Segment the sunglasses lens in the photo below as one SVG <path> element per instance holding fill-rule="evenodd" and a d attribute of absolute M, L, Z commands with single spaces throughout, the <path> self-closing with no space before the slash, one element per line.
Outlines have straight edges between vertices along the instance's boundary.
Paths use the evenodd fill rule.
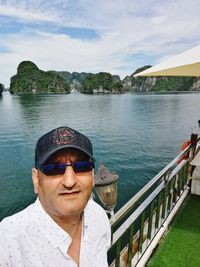
<path fill-rule="evenodd" d="M 64 174 L 66 169 L 66 164 L 48 164 L 50 165 L 44 165 L 42 168 L 42 172 L 46 175 L 50 175 L 48 176 L 53 175 L 51 176 L 55 175 Z"/>
<path fill-rule="evenodd" d="M 56 175 L 60 175 L 64 174 L 67 166 L 72 166 L 73 169 L 75 173 L 80 173 L 87 172 L 91 171 L 94 167 L 94 162 L 83 161 L 81 162 L 76 162 L 69 165 L 65 164 L 51 164 L 42 166 L 41 171 L 46 175 L 52 176 Z"/>
<path fill-rule="evenodd" d="M 80 162 L 73 163 L 73 169 L 75 173 L 80 173 L 87 172 L 91 171 L 94 167 L 94 162 L 84 161 Z"/>

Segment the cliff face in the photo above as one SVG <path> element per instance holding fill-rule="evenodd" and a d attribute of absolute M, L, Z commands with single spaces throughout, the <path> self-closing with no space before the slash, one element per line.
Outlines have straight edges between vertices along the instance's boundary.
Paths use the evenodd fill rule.
<path fill-rule="evenodd" d="M 17 74 L 11 77 L 10 90 L 10 92 L 15 94 L 24 93 L 29 93 L 27 94 L 34 93 L 69 93 L 70 89 L 69 85 L 64 78 L 60 77 L 57 73 L 50 71 L 46 71 L 46 72 L 41 70 L 33 63 L 29 61 L 24 61 L 19 64 L 19 65 L 17 69 Z"/>
<path fill-rule="evenodd" d="M 194 91 L 200 91 L 200 78 L 197 78 L 194 82 L 191 89 Z"/>
<path fill-rule="evenodd" d="M 134 75 L 139 72 L 148 68 L 152 66 L 145 66 L 142 68 L 138 69 L 131 75 L 126 77 L 123 81 L 123 86 L 127 91 L 142 92 L 155 92 L 176 91 L 200 91 L 200 78 L 190 77 L 139 77 L 135 78 Z"/>

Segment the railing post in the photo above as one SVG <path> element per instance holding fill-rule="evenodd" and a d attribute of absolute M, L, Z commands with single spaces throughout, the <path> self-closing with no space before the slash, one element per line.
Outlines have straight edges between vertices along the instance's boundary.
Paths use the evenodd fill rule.
<path fill-rule="evenodd" d="M 115 267 L 120 267 L 120 259 L 121 245 L 121 240 L 120 238 L 117 242 L 116 247 L 116 256 L 115 263 Z"/>
<path fill-rule="evenodd" d="M 167 203 L 168 201 L 167 206 L 167 216 L 170 212 L 172 207 L 172 200 L 173 196 L 172 198 L 173 188 L 173 178 L 172 178 L 169 183 L 169 190 L 168 199 Z"/>
<path fill-rule="evenodd" d="M 149 217 L 148 228 L 148 232 L 147 237 L 149 241 L 151 240 L 152 230 L 152 225 L 153 215 L 154 205 L 154 201 L 152 201 L 150 205 L 150 212 Z"/>
<path fill-rule="evenodd" d="M 191 148 L 191 152 L 192 160 L 194 158 L 196 147 L 198 136 L 198 134 L 196 133 L 192 133 L 191 136 L 190 140 L 192 145 L 193 145 L 192 150 Z"/>
<path fill-rule="evenodd" d="M 161 199 L 161 195 L 162 191 L 161 191 L 158 196 L 157 202 L 156 215 L 155 228 L 156 232 L 159 228 L 160 218 L 160 211 Z"/>
<path fill-rule="evenodd" d="M 133 223 L 130 228 L 129 244 L 128 257 L 128 267 L 131 267 L 131 264 L 133 256 L 133 242 L 134 228 L 134 223 Z"/>
<path fill-rule="evenodd" d="M 186 185 L 188 180 L 189 170 L 188 172 L 189 168 L 189 163 L 187 160 L 187 162 L 184 166 L 183 170 L 183 174 L 184 178 L 183 177 L 184 189 Z"/>
<path fill-rule="evenodd" d="M 191 140 L 190 138 L 191 143 L 193 146 L 191 150 L 191 154 L 192 160 L 194 158 L 196 149 L 196 145 L 198 137 L 198 134 L 194 133 L 191 134 Z M 195 166 L 191 166 L 191 171 L 190 175 L 192 176 L 193 172 L 195 168 Z"/>
<path fill-rule="evenodd" d="M 145 211 L 144 211 L 141 216 L 140 227 L 140 229 L 139 242 L 138 249 L 140 254 L 142 254 L 143 243 L 144 231 L 145 214 Z"/>
<path fill-rule="evenodd" d="M 166 202 L 167 199 L 167 195 L 168 191 L 169 183 L 167 183 L 164 190 L 163 206 L 162 211 L 162 220 L 164 220 L 166 216 L 166 204 L 167 200 Z"/>

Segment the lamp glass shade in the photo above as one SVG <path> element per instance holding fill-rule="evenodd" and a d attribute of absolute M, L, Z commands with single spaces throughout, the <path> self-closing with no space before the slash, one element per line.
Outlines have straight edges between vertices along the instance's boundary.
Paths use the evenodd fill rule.
<path fill-rule="evenodd" d="M 102 186 L 96 186 L 95 188 L 98 196 L 101 201 L 106 209 L 109 211 L 113 210 L 116 205 L 117 201 L 117 182 L 111 184 Z"/>

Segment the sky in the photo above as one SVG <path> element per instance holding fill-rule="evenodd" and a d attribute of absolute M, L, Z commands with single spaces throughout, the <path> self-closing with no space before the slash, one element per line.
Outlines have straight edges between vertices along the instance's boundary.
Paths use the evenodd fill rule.
<path fill-rule="evenodd" d="M 127 75 L 131 75 L 136 69 L 145 65 L 154 65 L 168 58 L 200 44 L 200 21 L 199 17 L 200 5 L 200 0 L 82 0 L 0 0 L 0 82 L 9 88 L 11 76 L 16 74 L 19 63 L 25 60 L 29 60 L 33 62 L 42 70 L 89 72 L 95 73 L 103 71 L 118 75 L 123 79 Z"/>

